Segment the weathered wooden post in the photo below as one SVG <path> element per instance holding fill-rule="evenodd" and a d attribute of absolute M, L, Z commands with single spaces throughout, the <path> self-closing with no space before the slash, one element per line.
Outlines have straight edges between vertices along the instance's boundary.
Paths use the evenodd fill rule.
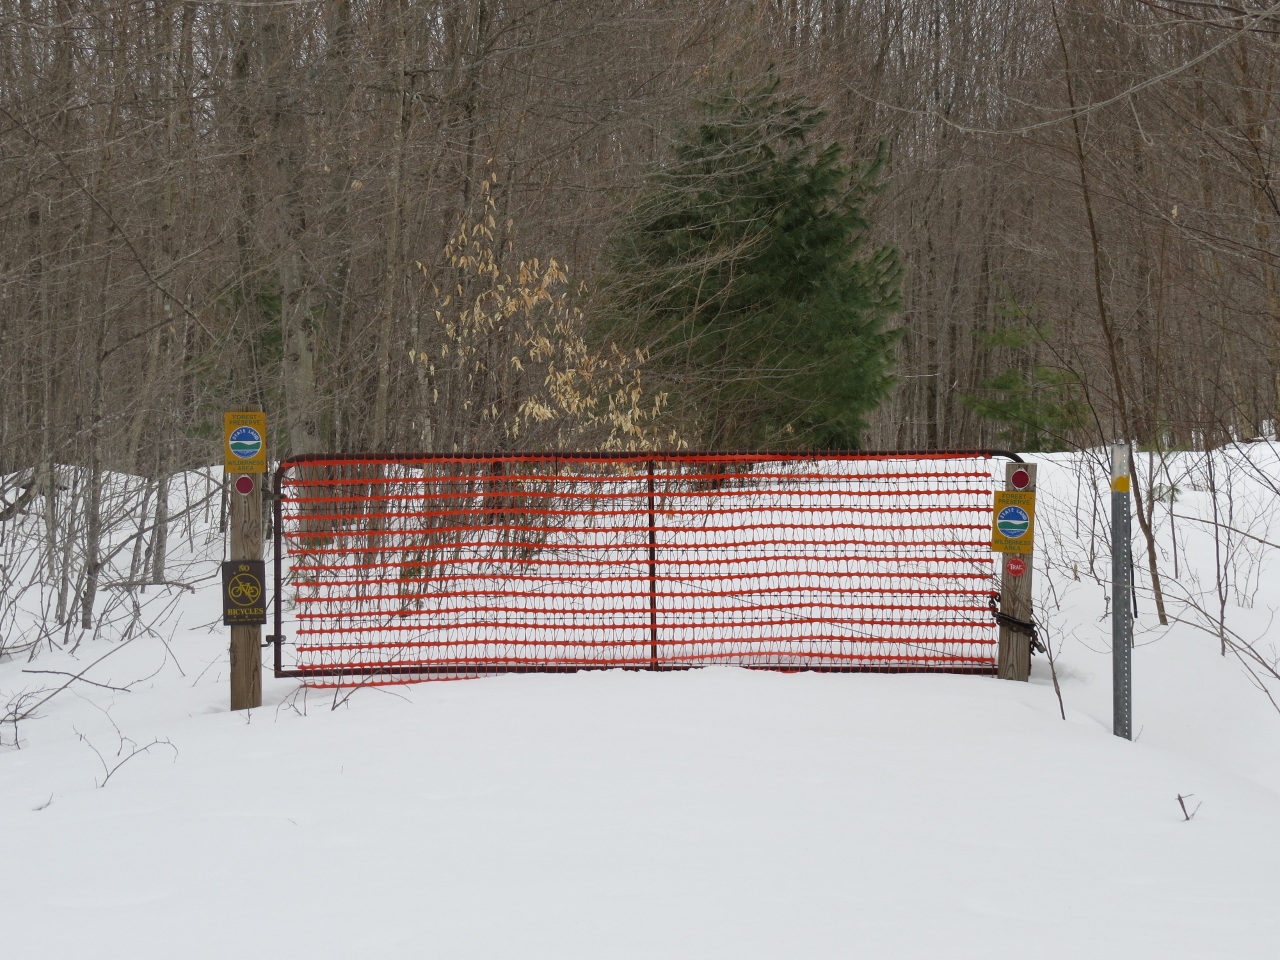
<path fill-rule="evenodd" d="M 1033 620 L 1032 599 L 1035 499 L 1037 464 L 1011 462 L 1006 464 L 1005 490 L 996 493 L 993 515 L 993 549 L 1002 555 L 997 675 L 1002 679 L 1025 681 L 1029 680 Z"/>
<path fill-rule="evenodd" d="M 230 628 L 230 706 L 233 711 L 261 706 L 261 626 L 266 622 L 265 573 L 263 559 L 262 484 L 266 471 L 266 416 L 257 410 L 224 413 L 224 471 L 230 499 L 229 524 L 229 559 L 223 563 L 223 620 Z"/>

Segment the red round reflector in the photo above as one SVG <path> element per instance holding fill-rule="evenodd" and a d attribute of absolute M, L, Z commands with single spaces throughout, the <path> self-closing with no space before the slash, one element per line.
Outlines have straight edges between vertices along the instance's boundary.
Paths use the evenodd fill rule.
<path fill-rule="evenodd" d="M 1018 490 L 1022 490 L 1026 489 L 1030 482 L 1030 474 L 1024 469 L 1019 469 L 1014 471 L 1011 477 L 1011 483 L 1014 488 Z"/>
<path fill-rule="evenodd" d="M 253 492 L 255 485 L 252 477 L 245 475 L 237 478 L 234 485 L 236 492 L 242 495 L 247 495 Z"/>

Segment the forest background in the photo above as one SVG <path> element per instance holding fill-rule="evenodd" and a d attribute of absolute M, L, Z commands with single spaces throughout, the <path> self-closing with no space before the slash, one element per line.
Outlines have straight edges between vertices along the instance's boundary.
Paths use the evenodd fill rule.
<path fill-rule="evenodd" d="M 79 573 L 57 613 L 92 609 L 106 470 L 142 479 L 128 513 L 142 512 L 130 582 L 163 582 L 169 478 L 219 459 L 221 411 L 255 403 L 271 412 L 271 453 L 697 443 L 699 421 L 646 375 L 645 345 L 614 347 L 594 322 L 617 289 L 607 257 L 618 228 L 669 156 L 672 142 L 726 89 L 779 81 L 784 94 L 821 111 L 813 145 L 839 144 L 856 170 L 885 157 L 865 206 L 870 246 L 896 248 L 903 268 L 891 388 L 861 433 L 865 448 L 1063 448 L 1128 439 L 1158 453 L 1274 434 L 1280 400 L 1280 262 L 1276 259 L 1279 5 L 1103 0 L 1015 3 L 1004 0 L 599 0 L 325 0 L 267 3 L 73 0 L 0 0 L 0 520 L 36 504 L 44 491 L 50 544 L 74 541 Z M 1144 528 L 1158 487 L 1153 468 L 1138 506 Z"/>
<path fill-rule="evenodd" d="M 479 414 L 531 391 L 491 384 L 446 399 L 415 357 L 436 357 L 451 334 L 435 313 L 466 310 L 481 272 L 517 277 L 521 261 L 540 261 L 525 283 L 573 297 L 554 306 L 570 316 L 609 288 L 604 250 L 679 130 L 700 122 L 703 104 L 732 82 L 748 88 L 772 70 L 787 94 L 824 111 L 815 142 L 841 142 L 852 165 L 870 163 L 883 141 L 888 156 L 866 210 L 874 243 L 898 248 L 904 267 L 894 387 L 865 430 L 865 447 L 1069 446 L 1125 437 L 1150 446 L 1203 446 L 1273 430 L 1280 370 L 1276 79 L 1280 16 L 1266 7 L 1101 0 L 1016 4 L 994 0 L 559 3 L 542 0 L 232 3 L 0 0 L 0 474 L 48 463 L 103 463 L 134 474 L 161 474 L 216 460 L 220 411 L 254 401 L 272 410 L 276 453 L 361 449 L 523 445 L 524 440 L 446 424 L 470 398 Z M 495 381 L 514 379 L 518 332 L 484 331 Z M 488 222 L 488 241 L 459 266 L 458 228 Z"/>

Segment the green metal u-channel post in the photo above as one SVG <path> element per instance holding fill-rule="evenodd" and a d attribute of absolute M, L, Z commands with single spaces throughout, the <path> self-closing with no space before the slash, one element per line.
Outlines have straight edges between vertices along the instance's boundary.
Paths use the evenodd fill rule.
<path fill-rule="evenodd" d="M 1112 643 L 1113 665 L 1113 734 L 1132 741 L 1132 654 L 1133 638 L 1130 491 L 1130 448 L 1127 443 L 1113 445 L 1111 451 L 1112 547 Z"/>

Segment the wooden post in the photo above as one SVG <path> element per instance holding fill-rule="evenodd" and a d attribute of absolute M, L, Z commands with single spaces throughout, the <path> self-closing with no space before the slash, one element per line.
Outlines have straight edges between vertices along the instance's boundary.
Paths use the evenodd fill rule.
<path fill-rule="evenodd" d="M 1028 622 L 1032 620 L 1032 602 L 1033 556 L 1030 552 L 1025 554 L 1004 552 L 1002 556 L 1000 588 L 1000 613 L 1019 621 Z M 1002 679 L 1025 681 L 1029 680 L 1031 648 L 1029 635 L 1003 623 L 999 630 L 997 664 L 997 676 Z M 1036 486 L 1036 464 L 1006 463 L 1005 489 L 1034 493 Z M 1015 481 L 1015 474 L 1025 471 L 1025 482 L 1020 487 Z M 1034 530 L 1027 530 L 1029 541 L 1034 535 Z"/>
<path fill-rule="evenodd" d="M 234 459 L 229 454 L 225 478 L 230 502 L 229 519 L 230 561 L 263 561 L 263 517 L 262 513 L 264 472 L 242 473 L 234 472 Z M 262 704 L 261 651 L 261 625 L 231 625 L 230 632 L 230 709 L 235 710 L 255 708 Z M 265 436 L 261 460 L 265 461 Z M 249 409 L 259 411 L 261 406 L 251 405 Z"/>

